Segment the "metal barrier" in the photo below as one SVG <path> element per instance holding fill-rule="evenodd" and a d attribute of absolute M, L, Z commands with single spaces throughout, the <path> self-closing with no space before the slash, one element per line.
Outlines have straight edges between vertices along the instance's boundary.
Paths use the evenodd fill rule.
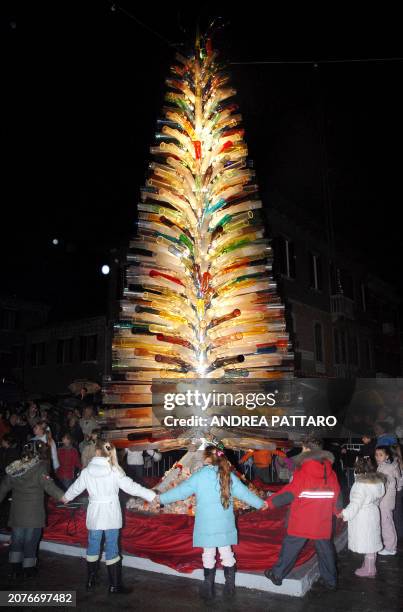
<path fill-rule="evenodd" d="M 174 462 L 173 457 L 166 453 L 162 453 L 162 459 L 159 461 L 154 461 L 151 457 L 151 463 L 148 464 L 148 466 L 144 465 L 144 473 L 146 477 L 162 477 L 165 473 L 167 471 L 171 468 Z"/>

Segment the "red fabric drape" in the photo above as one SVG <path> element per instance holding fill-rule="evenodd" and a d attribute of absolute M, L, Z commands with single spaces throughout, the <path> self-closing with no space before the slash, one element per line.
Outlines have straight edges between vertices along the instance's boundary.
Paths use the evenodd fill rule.
<path fill-rule="evenodd" d="M 201 567 L 201 548 L 193 548 L 192 539 L 194 518 L 186 515 L 144 515 L 126 511 L 121 537 L 121 545 L 122 551 L 160 563 L 182 572 L 187 573 Z M 237 520 L 239 544 L 234 547 L 238 570 L 261 571 L 272 566 L 277 559 L 285 532 L 285 523 L 286 507 L 270 511 L 250 512 L 239 516 Z M 85 510 L 73 510 L 66 508 L 57 508 L 50 500 L 49 504 L 48 525 L 44 532 L 44 539 L 67 544 L 77 544 L 85 547 L 87 542 L 87 531 L 85 525 Z M 313 543 L 308 543 L 299 556 L 297 565 L 303 563 L 312 557 L 314 553 Z"/>

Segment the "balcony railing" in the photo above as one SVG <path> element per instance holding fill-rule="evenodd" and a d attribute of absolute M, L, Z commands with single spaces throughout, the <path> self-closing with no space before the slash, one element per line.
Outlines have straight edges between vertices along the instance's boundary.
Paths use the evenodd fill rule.
<path fill-rule="evenodd" d="M 354 301 L 347 297 L 342 294 L 337 294 L 330 297 L 332 319 L 334 321 L 340 318 L 354 319 Z"/>

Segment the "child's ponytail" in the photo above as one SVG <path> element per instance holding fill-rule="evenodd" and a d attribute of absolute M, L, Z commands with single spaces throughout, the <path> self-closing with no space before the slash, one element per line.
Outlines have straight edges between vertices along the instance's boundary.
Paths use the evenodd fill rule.
<path fill-rule="evenodd" d="M 218 473 L 220 484 L 220 497 L 222 505 L 225 509 L 229 508 L 231 496 L 231 474 L 232 468 L 223 451 L 214 446 L 208 446 L 204 452 L 205 458 L 210 460 L 211 464 L 218 466 Z"/>
<path fill-rule="evenodd" d="M 108 441 L 98 439 L 96 443 L 96 450 L 100 451 L 101 456 L 108 458 L 110 464 L 112 468 L 114 468 L 119 471 L 123 472 L 123 471 L 119 464 L 117 456 L 116 449 L 114 445 Z"/>

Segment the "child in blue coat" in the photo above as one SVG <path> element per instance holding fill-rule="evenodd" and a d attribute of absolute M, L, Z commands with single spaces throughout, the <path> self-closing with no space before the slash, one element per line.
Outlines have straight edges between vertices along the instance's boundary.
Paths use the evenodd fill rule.
<path fill-rule="evenodd" d="M 264 501 L 250 491 L 232 472 L 232 468 L 223 451 L 214 446 L 208 446 L 204 452 L 204 466 L 185 481 L 178 486 L 160 495 L 160 503 L 165 505 L 179 500 L 183 500 L 195 494 L 197 506 L 193 536 L 193 546 L 203 548 L 202 556 L 204 571 L 204 582 L 201 588 L 201 595 L 206 599 L 212 599 L 214 595 L 214 587 L 216 555 L 217 546 L 224 569 L 225 583 L 224 593 L 228 597 L 232 597 L 235 592 L 235 560 L 232 550 L 231 545 L 237 544 L 238 540 L 232 499 L 235 497 L 257 509 L 264 508 Z"/>

